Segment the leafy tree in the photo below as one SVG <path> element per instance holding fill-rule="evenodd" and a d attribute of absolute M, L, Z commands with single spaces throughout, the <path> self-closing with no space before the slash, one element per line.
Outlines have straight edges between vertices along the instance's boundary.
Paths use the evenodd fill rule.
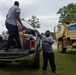
<path fill-rule="evenodd" d="M 59 10 L 57 13 L 58 14 L 60 14 L 59 22 L 62 23 L 67 22 L 71 23 L 69 22 L 76 21 L 76 4 L 72 3 L 70 4 L 68 4 L 68 5 L 61 8 Z"/>
<path fill-rule="evenodd" d="M 28 21 L 32 27 L 36 28 L 40 28 L 40 25 L 39 20 L 36 16 L 32 16 L 32 18 L 28 20 Z"/>

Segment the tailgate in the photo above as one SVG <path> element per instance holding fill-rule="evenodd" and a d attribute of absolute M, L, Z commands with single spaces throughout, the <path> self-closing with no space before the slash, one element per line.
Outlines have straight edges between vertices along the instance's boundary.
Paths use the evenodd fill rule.
<path fill-rule="evenodd" d="M 11 51 L 7 52 L 2 52 L 4 51 L 0 50 L 0 59 L 12 59 L 22 57 L 29 55 L 29 50 L 20 51 L 16 52 Z"/>

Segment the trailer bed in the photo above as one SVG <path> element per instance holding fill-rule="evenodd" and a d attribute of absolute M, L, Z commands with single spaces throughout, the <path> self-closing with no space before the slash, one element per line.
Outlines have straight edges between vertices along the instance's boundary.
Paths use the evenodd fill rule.
<path fill-rule="evenodd" d="M 29 49 L 25 50 L 14 52 L 15 49 L 11 49 L 7 52 L 3 52 L 3 50 L 0 50 L 0 59 L 12 59 L 22 57 L 29 55 L 29 50 L 27 50 Z"/>

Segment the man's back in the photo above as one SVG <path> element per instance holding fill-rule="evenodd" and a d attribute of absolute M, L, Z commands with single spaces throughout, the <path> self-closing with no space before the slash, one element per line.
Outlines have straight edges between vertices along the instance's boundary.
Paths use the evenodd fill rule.
<path fill-rule="evenodd" d="M 8 22 L 8 23 L 13 25 L 17 25 L 16 14 L 18 11 L 20 14 L 20 8 L 19 7 L 14 5 L 15 6 L 11 7 L 7 15 L 6 22 Z"/>

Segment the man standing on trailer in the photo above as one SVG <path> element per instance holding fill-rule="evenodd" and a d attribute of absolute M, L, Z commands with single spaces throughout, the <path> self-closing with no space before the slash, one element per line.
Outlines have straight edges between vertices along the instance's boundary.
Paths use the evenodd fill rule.
<path fill-rule="evenodd" d="M 10 45 L 11 45 L 14 39 L 15 39 L 15 40 L 17 44 L 18 50 L 17 51 L 21 50 L 22 49 L 21 44 L 19 37 L 19 34 L 17 24 L 17 20 L 19 22 L 22 28 L 25 28 L 21 21 L 20 16 L 21 10 L 20 12 L 19 3 L 20 2 L 16 1 L 14 2 L 14 6 L 13 6 L 9 9 L 8 14 L 7 14 L 5 23 L 6 27 L 8 30 L 9 35 L 7 44 L 4 50 L 2 51 L 6 52 L 10 49 Z"/>

